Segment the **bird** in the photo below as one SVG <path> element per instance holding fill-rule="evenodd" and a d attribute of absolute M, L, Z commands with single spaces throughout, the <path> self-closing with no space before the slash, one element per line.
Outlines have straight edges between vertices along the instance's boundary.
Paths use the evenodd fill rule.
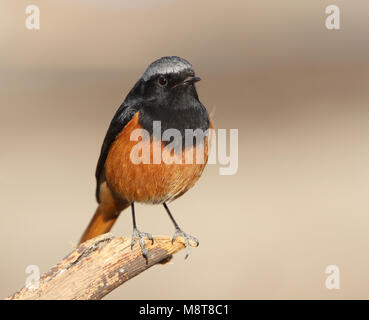
<path fill-rule="evenodd" d="M 179 237 L 183 237 L 187 248 L 186 259 L 189 254 L 190 242 L 194 242 L 198 247 L 199 243 L 197 238 L 183 231 L 179 226 L 168 207 L 169 203 L 186 193 L 199 179 L 207 163 L 210 145 L 210 138 L 207 134 L 204 139 L 197 144 L 196 137 L 182 140 L 181 148 L 169 154 L 180 160 L 184 160 L 186 152 L 192 151 L 195 155 L 202 147 L 203 161 L 199 163 L 186 163 L 178 161 L 174 163 L 166 163 L 162 160 L 158 163 L 133 163 L 131 157 L 133 147 L 137 145 L 137 141 L 133 141 L 131 136 L 134 130 L 146 130 L 150 138 L 144 141 L 150 149 L 150 159 L 154 157 L 153 152 L 155 145 L 162 158 L 169 155 L 166 148 L 171 141 L 161 141 L 160 135 L 168 129 L 174 129 L 184 137 L 189 129 L 207 132 L 213 128 L 208 112 L 204 105 L 200 102 L 195 85 L 201 79 L 195 75 L 194 67 L 186 59 L 176 56 L 165 56 L 151 63 L 130 91 L 116 112 L 104 138 L 96 168 L 96 198 L 98 206 L 93 217 L 82 236 L 80 244 L 99 235 L 110 231 L 120 214 L 126 208 L 131 207 L 133 230 L 131 240 L 131 249 L 135 244 L 137 238 L 140 245 L 142 254 L 147 262 L 148 254 L 145 244 L 146 237 L 154 244 L 154 239 L 150 233 L 139 231 L 136 224 L 135 203 L 142 203 L 163 206 L 175 228 L 172 243 Z M 155 132 L 154 123 L 160 121 L 160 128 L 159 137 Z"/>

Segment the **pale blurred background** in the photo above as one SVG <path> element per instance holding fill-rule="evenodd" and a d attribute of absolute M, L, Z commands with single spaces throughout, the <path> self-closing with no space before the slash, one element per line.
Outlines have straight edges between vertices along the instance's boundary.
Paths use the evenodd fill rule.
<path fill-rule="evenodd" d="M 177 254 L 169 266 L 156 266 L 123 285 L 106 297 L 112 299 L 203 299 L 368 298 L 369 282 L 369 30 L 369 4 L 367 0 L 302 1 L 290 0 L 190 1 L 58 0 L 3 0 L 1 8 L 0 31 L 0 181 L 1 206 L 0 227 L 0 296 L 5 297 L 24 286 L 27 265 L 38 265 L 43 273 L 71 251 L 90 219 L 96 207 L 94 171 L 103 138 L 113 114 L 149 63 L 163 55 L 179 55 L 189 60 L 203 80 L 197 85 L 200 99 L 214 115 L 216 128 L 239 128 L 239 170 L 235 176 L 219 176 L 217 164 L 209 166 L 195 188 L 170 206 L 182 229 L 200 238 L 200 245 L 185 262 L 183 253 Z M 137 211 L 138 224 L 142 231 L 172 236 L 173 228 L 163 208 L 138 205 Z M 341 8 L 341 31 L 330 31 L 325 28 L 325 8 L 332 3 Z M 41 29 L 33 32 L 25 28 L 25 7 L 30 4 L 38 4 L 41 14 Z M 341 290 L 325 289 L 325 267 L 331 264 L 337 265 L 341 273 Z M 131 236 L 131 212 L 126 211 L 112 230 L 115 235 Z"/>

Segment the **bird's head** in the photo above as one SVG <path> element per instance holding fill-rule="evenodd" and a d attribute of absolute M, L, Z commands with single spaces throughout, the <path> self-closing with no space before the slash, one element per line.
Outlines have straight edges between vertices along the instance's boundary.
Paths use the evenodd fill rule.
<path fill-rule="evenodd" d="M 191 64 L 185 59 L 175 56 L 170 56 L 166 57 L 163 57 L 151 63 L 145 71 L 137 84 L 138 86 L 136 93 L 139 93 L 145 99 L 155 100 L 161 102 L 172 102 L 178 99 L 193 97 L 197 99 L 197 93 L 194 84 L 200 80 L 200 78 L 195 76 L 194 70 Z"/>

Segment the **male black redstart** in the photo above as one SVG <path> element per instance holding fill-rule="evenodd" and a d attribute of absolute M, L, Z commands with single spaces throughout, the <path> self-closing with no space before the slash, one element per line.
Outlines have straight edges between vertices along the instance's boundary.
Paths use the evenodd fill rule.
<path fill-rule="evenodd" d="M 99 204 L 94 216 L 81 238 L 80 243 L 110 230 L 121 212 L 131 205 L 133 222 L 132 247 L 138 237 L 143 255 L 147 259 L 147 251 L 145 247 L 145 236 L 153 242 L 151 234 L 139 231 L 136 226 L 134 203 L 162 204 L 166 210 L 175 227 L 173 241 L 179 236 L 185 237 L 187 248 L 190 240 L 200 244 L 196 238 L 182 231 L 174 219 L 166 204 L 182 195 L 196 183 L 202 173 L 208 158 L 208 137 L 203 138 L 202 143 L 197 144 L 196 137 L 189 141 L 183 138 L 179 157 L 183 159 L 182 163 L 166 163 L 162 161 L 158 163 L 134 163 L 131 158 L 131 151 L 138 141 L 132 141 L 131 134 L 135 129 L 144 129 L 149 133 L 150 137 L 147 142 L 150 147 L 150 160 L 154 157 L 154 144 L 158 143 L 162 158 L 170 156 L 166 148 L 170 141 L 156 140 L 153 127 L 154 121 L 160 121 L 160 134 L 169 129 L 175 129 L 185 137 L 189 129 L 195 130 L 200 129 L 205 132 L 212 127 L 207 110 L 200 101 L 194 84 L 201 79 L 195 76 L 193 66 L 184 59 L 174 56 L 161 58 L 150 65 L 129 93 L 126 98 L 113 117 L 103 142 L 96 170 L 96 197 Z M 186 152 L 198 153 L 198 147 L 203 149 L 203 162 L 185 163 Z"/>

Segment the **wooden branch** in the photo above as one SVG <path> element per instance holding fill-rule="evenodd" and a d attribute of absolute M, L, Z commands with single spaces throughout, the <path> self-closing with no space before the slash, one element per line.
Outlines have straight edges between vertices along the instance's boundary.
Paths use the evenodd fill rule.
<path fill-rule="evenodd" d="M 164 264 L 170 261 L 172 255 L 185 247 L 185 243 L 183 239 L 179 237 L 172 245 L 170 237 L 154 237 L 154 244 L 151 246 L 151 241 L 147 240 L 146 245 L 148 253 L 148 264 L 142 254 L 141 249 L 137 241 L 132 251 L 130 247 L 130 238 L 116 238 L 111 234 L 108 233 L 97 237 L 83 243 L 61 261 L 60 263 L 53 267 L 41 277 L 37 289 L 26 287 L 6 298 L 10 300 L 40 299 L 77 299 L 100 299 L 120 285 L 156 264 L 160 263 Z"/>

